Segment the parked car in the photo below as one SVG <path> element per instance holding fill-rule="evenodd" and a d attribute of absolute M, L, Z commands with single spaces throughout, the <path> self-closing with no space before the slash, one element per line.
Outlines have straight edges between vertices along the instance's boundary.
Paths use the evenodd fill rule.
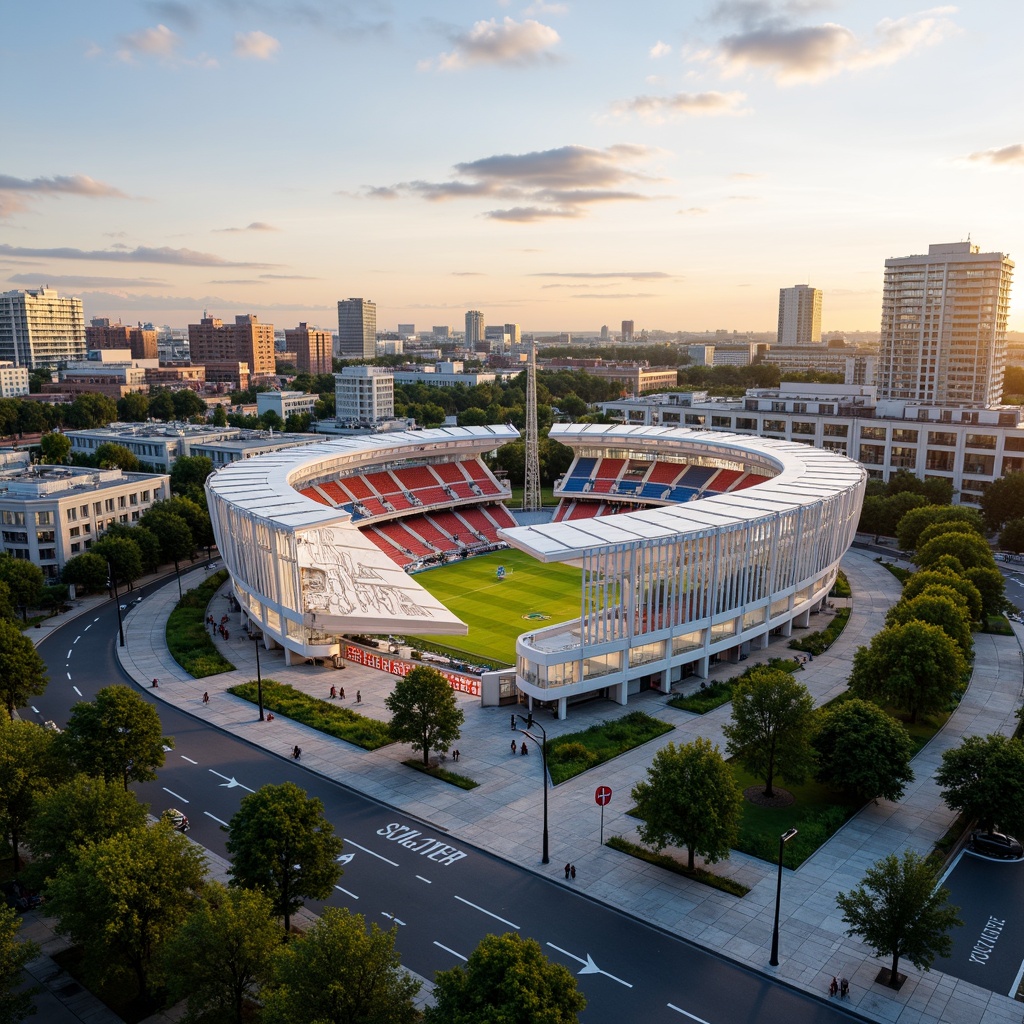
<path fill-rule="evenodd" d="M 189 820 L 183 812 L 175 808 L 169 808 L 162 813 L 162 818 L 171 822 L 175 830 L 186 834 L 190 829 L 190 825 Z"/>
<path fill-rule="evenodd" d="M 995 831 L 987 832 L 976 830 L 971 833 L 969 845 L 974 852 L 989 856 L 1007 859 L 1019 859 L 1024 857 L 1024 848 L 1019 840 L 1011 836 Z"/>

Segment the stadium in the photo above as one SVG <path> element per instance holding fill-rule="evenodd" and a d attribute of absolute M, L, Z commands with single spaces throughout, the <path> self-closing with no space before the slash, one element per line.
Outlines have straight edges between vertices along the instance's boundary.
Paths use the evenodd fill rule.
<path fill-rule="evenodd" d="M 684 428 L 556 424 L 550 436 L 573 449 L 575 459 L 554 490 L 560 501 L 552 521 L 520 526 L 505 506 L 510 492 L 487 468 L 481 456 L 520 436 L 511 426 L 440 428 L 318 442 L 227 465 L 208 478 L 206 487 L 215 535 L 244 617 L 263 633 L 266 645 L 284 648 L 286 662 L 352 657 L 346 634 L 467 636 L 473 607 L 485 604 L 493 635 L 499 618 L 508 631 L 507 664 L 515 656 L 514 688 L 507 672 L 500 697 L 518 694 L 565 717 L 569 703 L 601 696 L 625 704 L 630 694 L 651 687 L 664 691 L 686 674 L 705 676 L 714 660 L 739 660 L 752 645 L 767 646 L 770 635 L 806 625 L 824 601 L 855 531 L 866 482 L 864 469 L 841 455 L 792 442 Z M 554 615 L 515 613 L 511 597 L 526 587 L 531 565 L 547 578 Z M 481 554 L 516 547 L 520 574 L 503 579 Z M 445 575 L 475 568 L 478 586 L 444 587 Z M 475 694 L 481 688 L 450 672 L 452 684 Z M 542 621 L 559 620 L 519 635 L 527 619 Z"/>

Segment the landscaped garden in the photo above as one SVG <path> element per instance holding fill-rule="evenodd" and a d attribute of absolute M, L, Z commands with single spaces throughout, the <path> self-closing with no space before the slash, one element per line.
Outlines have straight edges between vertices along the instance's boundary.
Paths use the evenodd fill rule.
<path fill-rule="evenodd" d="M 553 784 L 558 784 L 672 730 L 673 726 L 637 710 L 618 719 L 596 724 L 583 731 L 567 734 L 549 741 L 547 757 L 549 773 Z"/>
<path fill-rule="evenodd" d="M 189 590 L 185 593 L 169 616 L 166 628 L 166 638 L 168 649 L 177 663 L 195 678 L 202 678 L 233 670 L 235 666 L 224 658 L 216 646 L 206 624 L 207 606 L 228 577 L 228 571 L 222 569 L 212 575 L 197 587 Z"/>

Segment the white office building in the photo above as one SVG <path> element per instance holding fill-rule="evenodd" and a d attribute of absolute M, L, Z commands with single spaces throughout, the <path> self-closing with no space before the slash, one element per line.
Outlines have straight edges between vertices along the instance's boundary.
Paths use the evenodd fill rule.
<path fill-rule="evenodd" d="M 817 344 L 821 343 L 821 321 L 822 291 L 803 284 L 780 289 L 777 343 L 781 345 L 796 345 Z"/>
<path fill-rule="evenodd" d="M 1 361 L 0 366 L 0 398 L 12 398 L 30 394 L 29 377 L 29 371 L 27 367 L 19 367 L 8 361 Z"/>
<path fill-rule="evenodd" d="M 336 418 L 339 426 L 372 427 L 394 419 L 394 376 L 388 368 L 370 366 L 350 366 L 335 374 Z"/>
<path fill-rule="evenodd" d="M 17 290 L 0 293 L 0 360 L 32 369 L 62 365 L 71 360 L 85 359 L 87 350 L 82 299 L 62 296 L 49 287 L 34 290 Z"/>
<path fill-rule="evenodd" d="M 283 422 L 291 415 L 313 414 L 319 395 L 298 391 L 269 391 L 256 393 L 257 415 L 261 416 L 270 411 L 274 411 Z"/>

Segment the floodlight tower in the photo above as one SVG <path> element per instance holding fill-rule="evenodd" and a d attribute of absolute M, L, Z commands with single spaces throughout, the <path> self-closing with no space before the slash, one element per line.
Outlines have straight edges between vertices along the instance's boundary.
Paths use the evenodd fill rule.
<path fill-rule="evenodd" d="M 527 369 L 525 463 L 525 477 L 522 507 L 523 511 L 539 511 L 541 507 L 539 449 L 538 420 L 536 381 L 536 343 L 531 339 Z"/>

